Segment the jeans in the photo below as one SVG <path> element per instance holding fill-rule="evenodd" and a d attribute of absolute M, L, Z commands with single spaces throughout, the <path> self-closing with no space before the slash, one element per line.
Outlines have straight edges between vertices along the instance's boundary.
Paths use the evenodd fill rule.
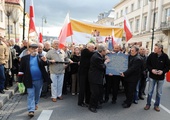
<path fill-rule="evenodd" d="M 4 88 L 5 79 L 7 79 L 5 77 L 4 66 L 2 65 L 0 65 L 0 90 L 3 90 Z"/>
<path fill-rule="evenodd" d="M 139 97 L 139 89 L 141 80 L 138 80 L 138 82 L 136 86 L 136 89 L 134 97 L 134 101 L 138 101 Z"/>
<path fill-rule="evenodd" d="M 32 81 L 33 87 L 31 88 L 27 88 L 27 94 L 28 92 L 27 101 L 28 111 L 30 112 L 31 111 L 35 111 L 35 107 L 39 102 L 41 92 L 43 83 L 43 80 L 38 80 L 36 81 Z"/>
<path fill-rule="evenodd" d="M 156 96 L 154 106 L 159 106 L 160 102 L 160 100 L 162 93 L 162 89 L 164 81 L 165 80 L 156 80 L 151 78 L 149 79 L 148 94 L 147 101 L 147 105 L 151 106 L 151 101 L 154 89 L 154 88 L 157 83 L 156 92 Z"/>
<path fill-rule="evenodd" d="M 51 91 L 52 97 L 50 98 L 55 98 L 63 96 L 62 95 L 62 90 L 63 86 L 64 74 L 51 74 L 51 78 L 52 82 L 51 87 Z"/>

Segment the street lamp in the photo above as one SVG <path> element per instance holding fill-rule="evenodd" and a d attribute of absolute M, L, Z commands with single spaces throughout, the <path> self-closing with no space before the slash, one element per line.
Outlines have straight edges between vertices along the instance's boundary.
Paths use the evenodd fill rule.
<path fill-rule="evenodd" d="M 148 0 L 151 2 L 155 1 L 153 2 L 155 2 L 154 4 L 153 17 L 153 24 L 152 31 L 152 35 L 151 40 L 152 38 L 151 47 L 151 51 L 152 53 L 153 47 L 154 35 L 155 23 L 156 11 L 155 13 L 156 6 L 156 0 Z"/>
<path fill-rule="evenodd" d="M 43 23 L 47 23 L 46 17 L 44 15 L 42 18 L 42 37 L 43 35 Z"/>
<path fill-rule="evenodd" d="M 26 12 L 25 14 L 26 4 L 26 0 L 24 0 L 24 4 L 23 13 L 23 41 L 25 38 L 25 18 Z"/>

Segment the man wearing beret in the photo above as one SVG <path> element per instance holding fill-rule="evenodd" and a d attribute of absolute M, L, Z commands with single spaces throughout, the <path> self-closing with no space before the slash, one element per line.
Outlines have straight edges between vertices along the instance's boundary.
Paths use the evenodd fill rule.
<path fill-rule="evenodd" d="M 43 84 L 43 82 L 45 82 L 49 80 L 49 77 L 44 66 L 47 65 L 47 61 L 45 57 L 42 57 L 38 55 L 38 45 L 36 44 L 32 44 L 29 46 L 29 50 L 30 54 L 23 57 L 21 59 L 20 65 L 18 82 L 23 82 L 26 88 L 27 88 L 28 98 L 27 96 L 28 113 L 29 111 L 28 116 L 33 117 L 34 115 L 34 111 L 39 108 L 38 107 L 37 105 L 38 105 L 42 88 Z"/>

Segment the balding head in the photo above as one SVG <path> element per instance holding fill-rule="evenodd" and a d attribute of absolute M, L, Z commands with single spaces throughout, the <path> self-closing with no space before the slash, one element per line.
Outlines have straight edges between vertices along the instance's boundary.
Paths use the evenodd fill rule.
<path fill-rule="evenodd" d="M 119 52 L 121 50 L 121 46 L 119 44 L 115 44 L 114 47 L 114 52 Z"/>
<path fill-rule="evenodd" d="M 52 44 L 53 44 L 53 48 L 57 50 L 59 49 L 59 41 L 58 40 L 54 40 Z"/>
<path fill-rule="evenodd" d="M 141 55 L 145 55 L 145 53 L 146 49 L 144 47 L 140 47 L 139 50 L 139 54 Z"/>
<path fill-rule="evenodd" d="M 88 43 L 87 45 L 87 49 L 92 52 L 94 51 L 95 47 L 96 46 L 92 43 Z"/>

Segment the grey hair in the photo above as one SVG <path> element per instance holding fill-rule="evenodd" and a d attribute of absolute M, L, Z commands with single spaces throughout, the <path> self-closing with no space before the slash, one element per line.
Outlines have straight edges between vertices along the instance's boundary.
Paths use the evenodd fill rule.
<path fill-rule="evenodd" d="M 156 43 L 155 46 L 157 46 L 157 47 L 162 49 L 163 51 L 163 45 L 159 43 Z"/>
<path fill-rule="evenodd" d="M 137 53 L 139 51 L 139 47 L 135 46 L 130 47 L 133 48 L 136 50 Z"/>
<path fill-rule="evenodd" d="M 101 52 L 107 49 L 105 44 L 98 44 L 97 48 L 98 52 Z"/>
<path fill-rule="evenodd" d="M 87 46 L 87 48 L 91 47 L 95 47 L 96 46 L 92 43 L 88 43 Z"/>

